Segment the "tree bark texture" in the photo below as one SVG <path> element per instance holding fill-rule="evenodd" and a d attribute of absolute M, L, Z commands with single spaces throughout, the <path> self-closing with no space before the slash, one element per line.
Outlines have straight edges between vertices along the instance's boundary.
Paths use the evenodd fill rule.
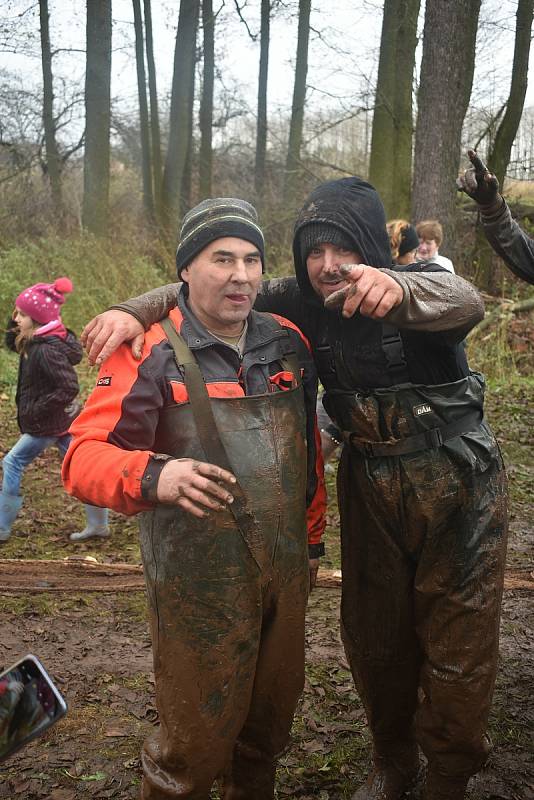
<path fill-rule="evenodd" d="M 258 89 L 256 144 L 254 181 L 256 198 L 258 205 L 262 205 L 264 193 L 267 134 L 267 104 L 268 70 L 270 35 L 271 0 L 261 0 L 260 52 Z"/>
<path fill-rule="evenodd" d="M 154 219 L 154 210 L 149 127 L 148 106 L 146 88 L 146 79 L 144 59 L 144 44 L 143 23 L 140 0 L 132 0 L 133 4 L 135 37 L 136 53 L 136 60 L 139 106 L 140 129 L 142 164 L 143 196 L 143 203 L 146 217 L 151 223 Z"/>
<path fill-rule="evenodd" d="M 186 157 L 182 180 L 182 187 L 179 206 L 179 214 L 181 218 L 192 206 L 193 178 L 193 166 L 195 155 L 195 146 L 193 134 L 193 124 L 194 126 L 193 113 L 196 71 L 195 73 L 196 57 L 190 76 L 189 99 L 189 106 L 190 112 L 187 121 L 187 148 Z M 197 31 L 195 27 L 195 40 Z"/>
<path fill-rule="evenodd" d="M 387 217 L 398 216 L 393 210 L 393 181 L 395 170 L 394 138 L 395 134 L 394 117 L 396 52 L 398 21 L 398 15 L 400 0 L 385 0 L 384 5 L 375 100 L 372 129 L 369 179 L 379 193 L 384 204 Z"/>
<path fill-rule="evenodd" d="M 52 60 L 49 31 L 49 15 L 48 0 L 39 0 L 40 20 L 41 55 L 43 79 L 43 121 L 45 138 L 46 160 L 46 172 L 50 186 L 53 206 L 57 218 L 61 215 L 62 201 L 61 172 L 61 166 L 56 137 L 56 124 L 54 114 L 54 104 Z"/>
<path fill-rule="evenodd" d="M 183 185 L 183 180 L 189 145 L 190 122 L 192 114 L 191 88 L 195 64 L 196 33 L 199 10 L 199 0 L 181 0 L 175 49 L 169 127 L 169 139 L 163 176 L 162 193 L 162 216 L 163 232 L 168 239 L 173 240 L 178 225 Z"/>
<path fill-rule="evenodd" d="M 414 178 L 412 201 L 412 219 L 417 222 L 427 218 L 437 219 L 443 224 L 444 234 L 443 252 L 454 256 L 455 236 L 454 213 L 456 190 L 454 180 L 459 168 L 462 126 L 471 93 L 474 65 L 476 33 L 481 0 L 427 0 L 426 9 L 415 143 Z"/>
<path fill-rule="evenodd" d="M 214 34 L 215 20 L 212 0 L 202 0 L 203 44 L 203 79 L 199 118 L 200 126 L 199 179 L 200 198 L 210 197 L 212 193 L 212 136 L 213 114 L 214 70 Z"/>
<path fill-rule="evenodd" d="M 159 219 L 161 206 L 162 172 L 161 144 L 158 105 L 156 73 L 153 44 L 151 8 L 151 0 L 144 0 L 145 34 L 148 80 L 150 103 L 150 135 L 152 155 L 152 164 L 154 207 L 156 218 Z"/>
<path fill-rule="evenodd" d="M 311 0 L 299 0 L 299 16 L 297 50 L 294 86 L 287 158 L 286 163 L 286 176 L 285 185 L 286 195 L 289 202 L 294 204 L 300 170 L 300 150 L 301 150 L 308 63 L 308 51 L 310 23 Z"/>
<path fill-rule="evenodd" d="M 417 43 L 417 27 L 420 5 L 420 0 L 399 0 L 397 38 L 395 54 L 395 79 L 393 103 L 394 119 L 394 154 L 395 168 L 392 174 L 392 208 L 387 210 L 388 216 L 410 219 L 411 206 L 413 126 L 413 80 L 415 64 L 415 54 Z"/>
<path fill-rule="evenodd" d="M 84 191 L 82 217 L 84 227 L 96 234 L 102 235 L 107 231 L 109 195 L 110 165 L 110 92 L 112 28 L 111 11 L 111 0 L 88 0 L 87 5 L 87 25 L 86 40 L 87 44 L 85 94 L 86 123 L 84 169 Z"/>

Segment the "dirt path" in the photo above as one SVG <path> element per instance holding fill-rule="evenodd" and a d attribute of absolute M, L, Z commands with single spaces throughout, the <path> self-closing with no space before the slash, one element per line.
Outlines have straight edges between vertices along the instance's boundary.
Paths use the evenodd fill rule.
<path fill-rule="evenodd" d="M 157 719 L 152 697 L 151 650 L 144 615 L 144 594 L 139 592 L 124 594 L 76 594 L 51 603 L 49 596 L 37 595 L 21 614 L 5 612 L 2 636 L 2 661 L 13 661 L 23 652 L 38 652 L 69 701 L 69 715 L 41 741 L 23 750 L 4 766 L 4 779 L 0 784 L 0 798 L 67 800 L 87 798 L 137 798 L 140 778 L 139 753 L 141 742 Z M 307 630 L 307 683 L 295 726 L 295 745 L 283 759 L 279 774 L 279 796 L 337 800 L 351 796 L 363 774 L 369 749 L 363 714 L 348 671 L 338 636 L 339 588 L 319 588 L 311 599 Z M 524 590 L 508 591 L 504 600 L 502 634 L 502 661 L 491 724 L 492 735 L 498 744 L 487 769 L 479 776 L 471 792 L 471 799 L 496 798 L 531 800 L 534 796 L 534 768 L 528 750 L 528 734 L 534 721 L 530 703 L 534 658 L 531 645 L 534 626 L 534 594 Z"/>
<path fill-rule="evenodd" d="M 144 738 L 156 722 L 150 648 L 135 522 L 113 514 L 111 539 L 74 547 L 67 535 L 81 523 L 80 505 L 63 494 L 58 480 L 59 460 L 54 452 L 47 453 L 29 469 L 23 485 L 28 498 L 10 541 L 2 547 L 0 565 L 0 665 L 7 666 L 29 651 L 40 656 L 69 702 L 69 714 L 54 729 L 4 764 L 0 774 L 0 798 L 16 800 L 85 800 L 89 798 L 137 799 L 140 780 L 139 751 Z M 534 800 L 534 762 L 532 754 L 534 662 L 533 521 L 532 497 L 534 464 L 531 428 L 534 387 L 504 387 L 490 395 L 490 414 L 506 456 L 511 485 L 512 513 L 508 568 L 501 629 L 501 662 L 490 726 L 495 748 L 488 765 L 470 787 L 470 800 Z M 278 797 L 324 800 L 347 800 L 364 777 L 369 755 L 369 742 L 363 712 L 346 663 L 339 637 L 339 590 L 337 574 L 323 575 L 323 584 L 311 596 L 307 621 L 307 681 L 295 723 L 293 746 L 282 759 L 278 775 Z M 330 508 L 325 569 L 339 570 L 337 514 L 333 503 Z M 0 400 L 0 434 L 4 451 L 16 439 L 16 433 L 11 404 Z M 96 558 L 100 564 L 62 559 L 76 555 Z"/>

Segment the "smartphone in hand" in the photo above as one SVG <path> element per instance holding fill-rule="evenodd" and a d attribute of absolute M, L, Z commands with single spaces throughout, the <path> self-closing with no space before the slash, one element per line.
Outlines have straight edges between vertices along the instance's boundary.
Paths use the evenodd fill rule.
<path fill-rule="evenodd" d="M 4 760 L 45 731 L 66 714 L 67 708 L 66 703 L 39 660 L 34 655 L 27 655 L 0 675 L 0 761 Z"/>

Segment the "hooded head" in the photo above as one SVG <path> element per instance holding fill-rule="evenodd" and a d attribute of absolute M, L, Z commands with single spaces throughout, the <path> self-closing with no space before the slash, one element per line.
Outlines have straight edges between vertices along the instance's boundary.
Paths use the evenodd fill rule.
<path fill-rule="evenodd" d="M 73 291 L 73 283 L 66 277 L 62 277 L 55 280 L 53 284 L 40 283 L 33 285 L 22 291 L 16 299 L 15 306 L 37 323 L 44 325 L 60 320 L 60 307 L 65 301 L 65 295 Z"/>
<path fill-rule="evenodd" d="M 258 224 L 258 216 L 255 208 L 249 203 L 243 200 L 235 198 L 211 198 L 203 201 L 189 211 L 184 217 L 180 234 L 180 239 L 176 254 L 176 263 L 179 280 L 182 272 L 206 246 L 216 240 L 229 237 L 241 239 L 252 243 L 261 254 L 262 266 L 264 265 L 264 239 L 263 234 Z"/>
<path fill-rule="evenodd" d="M 293 249 L 296 277 L 301 291 L 306 299 L 312 299 L 322 304 L 322 299 L 317 296 L 310 282 L 306 265 L 306 259 L 311 250 L 319 244 L 327 243 L 356 253 L 363 264 L 378 267 L 390 267 L 392 262 L 384 209 L 378 194 L 370 184 L 357 177 L 349 177 L 322 183 L 310 194 L 297 218 L 294 232 Z"/>

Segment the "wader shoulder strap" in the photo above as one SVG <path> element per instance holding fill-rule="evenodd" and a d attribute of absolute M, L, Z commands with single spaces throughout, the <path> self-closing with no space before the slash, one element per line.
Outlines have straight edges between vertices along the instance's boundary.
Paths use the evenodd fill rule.
<path fill-rule="evenodd" d="M 174 351 L 177 364 L 183 370 L 185 383 L 200 442 L 205 453 L 208 462 L 233 473 L 233 469 L 219 433 L 207 389 L 198 364 L 193 354 L 182 337 L 177 332 L 171 320 L 167 317 L 160 323 Z M 236 483 L 231 490 L 235 500 L 229 507 L 244 540 L 262 575 L 269 575 L 272 569 L 263 538 L 257 522 L 247 506 L 246 497 L 240 484 Z"/>
<path fill-rule="evenodd" d="M 382 350 L 385 356 L 387 370 L 392 379 L 392 385 L 411 382 L 405 356 L 403 344 L 398 328 L 390 323 L 382 322 L 382 337 L 381 344 Z"/>
<path fill-rule="evenodd" d="M 283 358 L 280 359 L 280 362 L 284 370 L 292 373 L 294 377 L 296 386 L 298 386 L 302 383 L 300 365 L 296 353 L 293 351 L 284 354 Z"/>

